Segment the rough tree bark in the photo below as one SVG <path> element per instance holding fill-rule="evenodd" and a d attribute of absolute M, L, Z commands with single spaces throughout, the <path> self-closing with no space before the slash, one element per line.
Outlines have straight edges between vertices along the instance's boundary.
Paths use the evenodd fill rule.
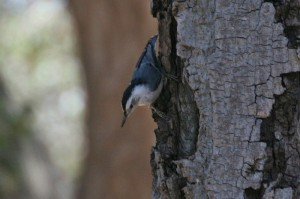
<path fill-rule="evenodd" d="M 300 198 L 300 52 L 299 48 L 300 14 L 300 0 L 265 2 L 261 0 L 238 0 L 234 1 L 224 0 L 154 0 L 152 14 L 158 18 L 160 41 L 160 58 L 167 71 L 180 76 L 182 82 L 169 81 L 155 106 L 167 114 L 171 119 L 167 122 L 157 116 L 158 127 L 156 131 L 157 143 L 153 148 L 151 160 L 153 176 L 153 198 L 197 198 L 201 199 L 210 198 L 224 199 L 229 198 L 274 198 L 279 199 Z"/>

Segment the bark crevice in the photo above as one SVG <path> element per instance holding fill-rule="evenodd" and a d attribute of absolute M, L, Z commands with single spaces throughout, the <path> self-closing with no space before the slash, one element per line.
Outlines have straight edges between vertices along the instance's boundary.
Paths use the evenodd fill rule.
<path fill-rule="evenodd" d="M 277 22 L 282 23 L 284 28 L 284 32 L 285 36 L 289 39 L 288 46 L 288 48 L 297 49 L 300 45 L 300 1 L 298 0 L 287 0 L 289 1 L 283 0 L 266 0 L 265 2 L 272 2 L 276 10 L 275 18 Z"/>
<path fill-rule="evenodd" d="M 254 189 L 250 187 L 250 188 L 245 189 L 244 196 L 245 199 L 260 199 L 262 194 L 262 190 L 260 189 Z"/>
<path fill-rule="evenodd" d="M 187 183 L 185 178 L 178 175 L 177 171 L 177 167 L 174 161 L 178 159 L 179 157 L 180 144 L 177 138 L 180 134 L 181 121 L 179 117 L 177 103 L 179 86 L 177 82 L 172 80 L 167 80 L 161 95 L 155 104 L 156 107 L 166 113 L 169 120 L 167 121 L 162 118 L 155 117 L 159 128 L 155 130 L 156 137 L 157 141 L 155 146 L 152 149 L 151 160 L 152 172 L 154 177 L 153 184 L 153 198 L 182 198 L 184 197 L 182 189 Z M 172 2 L 167 0 L 162 1 L 152 1 L 152 12 L 153 16 L 158 18 L 159 22 L 159 47 L 161 50 L 159 53 L 159 58 L 166 72 L 176 76 L 179 74 L 180 68 L 178 61 L 176 58 L 176 46 L 177 40 L 176 36 L 177 24 L 171 14 L 172 6 Z"/>
<path fill-rule="evenodd" d="M 283 85 L 286 90 L 282 95 L 275 96 L 275 101 L 270 116 L 262 120 L 260 137 L 261 135 L 260 141 L 267 143 L 266 153 L 267 155 L 267 160 L 264 166 L 263 177 L 264 195 L 274 193 L 275 190 L 279 188 L 299 187 L 300 173 L 300 167 L 295 163 L 300 161 L 299 153 L 297 149 L 300 145 L 299 123 L 300 119 L 299 117 L 300 111 L 300 72 L 291 73 L 282 75 Z M 270 190 L 266 190 L 272 183 L 274 184 Z M 299 188 L 296 189 L 298 193 L 293 193 L 298 196 L 299 196 Z M 294 175 L 298 173 L 298 175 Z"/>

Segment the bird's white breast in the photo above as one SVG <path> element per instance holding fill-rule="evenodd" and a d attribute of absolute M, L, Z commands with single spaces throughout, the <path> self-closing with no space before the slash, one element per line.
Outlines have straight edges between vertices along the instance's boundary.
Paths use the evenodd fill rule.
<path fill-rule="evenodd" d="M 154 91 L 149 91 L 151 90 L 144 85 L 142 85 L 136 86 L 134 90 L 133 91 L 133 95 L 132 93 L 133 98 L 135 98 L 139 99 L 138 104 L 136 105 L 141 106 L 148 105 L 153 103 L 158 97 L 159 96 L 163 86 L 163 82 L 162 80 L 158 87 L 159 88 Z"/>

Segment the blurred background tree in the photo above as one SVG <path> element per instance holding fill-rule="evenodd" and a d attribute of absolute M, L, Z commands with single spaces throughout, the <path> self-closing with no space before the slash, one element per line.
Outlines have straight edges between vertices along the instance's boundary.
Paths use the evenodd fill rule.
<path fill-rule="evenodd" d="M 140 109 L 130 118 L 124 129 L 119 129 L 122 115 L 120 101 L 123 89 L 127 86 L 131 73 L 148 38 L 156 32 L 155 20 L 151 18 L 148 1 L 129 0 L 123 1 L 70 1 L 71 8 L 75 21 L 68 11 L 69 2 L 58 0 L 0 0 L 0 72 L 3 88 L 0 93 L 0 198 L 65 199 L 78 197 L 79 198 L 151 198 L 151 178 L 149 162 L 151 145 L 154 141 L 153 131 L 154 126 L 148 110 Z"/>
<path fill-rule="evenodd" d="M 150 1 L 130 0 L 123 1 L 115 0 L 71 0 L 70 5 L 77 29 L 81 57 L 86 81 L 87 95 L 87 131 L 88 151 L 84 166 L 84 171 L 77 199 L 116 198 L 150 198 L 151 194 L 150 155 L 150 147 L 153 142 L 154 136 L 152 132 L 154 128 L 153 122 L 142 115 L 145 109 L 138 109 L 127 122 L 124 129 L 120 129 L 122 114 L 120 110 L 120 101 L 123 91 L 128 85 L 131 74 L 140 55 L 149 37 L 156 33 L 156 24 L 150 13 Z"/>
<path fill-rule="evenodd" d="M 1 131 L 1 136 L 6 134 L 18 141 L 18 145 L 13 145 L 8 139 L 2 142 L 15 150 L 15 146 L 21 148 L 17 156 L 11 151 L 6 153 L 15 166 L 20 169 L 19 176 L 24 183 L 14 185 L 21 185 L 14 190 L 22 191 L 21 195 L 25 198 L 71 198 L 74 191 L 74 181 L 78 175 L 83 152 L 83 123 L 85 90 L 81 86 L 79 62 L 74 53 L 75 43 L 71 18 L 66 11 L 66 5 L 61 1 L 1 1 L 0 30 L 1 34 L 0 43 L 0 71 L 7 94 L 5 100 L 5 108 L 12 117 L 16 114 L 20 121 L 26 124 L 26 129 L 21 125 L 17 129 L 13 128 L 15 121 L 8 119 L 3 123 L 9 127 Z M 3 184 L 9 183 L 1 177 Z M 30 110 L 23 113 L 24 108 Z M 32 132 L 24 135 L 26 131 Z"/>

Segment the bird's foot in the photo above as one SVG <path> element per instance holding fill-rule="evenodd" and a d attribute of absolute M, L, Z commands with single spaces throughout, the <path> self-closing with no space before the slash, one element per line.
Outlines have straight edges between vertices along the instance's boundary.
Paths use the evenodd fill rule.
<path fill-rule="evenodd" d="M 173 80 L 177 82 L 179 82 L 179 77 L 177 76 L 166 73 L 165 76 L 167 79 Z"/>
<path fill-rule="evenodd" d="M 165 120 L 168 121 L 170 120 L 170 117 L 169 117 L 163 112 L 152 106 L 151 107 L 151 108 L 153 111 L 154 112 L 160 117 Z"/>

